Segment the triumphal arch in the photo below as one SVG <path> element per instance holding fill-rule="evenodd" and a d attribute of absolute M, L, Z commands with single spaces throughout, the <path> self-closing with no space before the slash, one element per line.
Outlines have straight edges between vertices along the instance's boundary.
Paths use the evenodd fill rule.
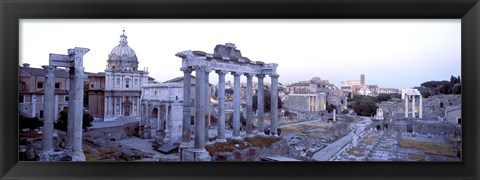
<path fill-rule="evenodd" d="M 183 109 L 182 134 L 182 142 L 180 146 L 180 152 L 181 160 L 190 161 L 207 161 L 211 159 L 205 148 L 206 141 L 208 141 L 206 134 L 208 131 L 205 121 L 205 117 L 210 106 L 210 101 L 207 91 L 209 80 L 209 75 L 212 71 L 218 74 L 219 81 L 218 98 L 219 102 L 218 115 L 218 127 L 217 142 L 225 142 L 225 77 L 228 73 L 234 76 L 233 120 L 233 130 L 232 139 L 241 139 L 240 134 L 240 78 L 243 74 L 247 78 L 246 93 L 246 131 L 246 136 L 253 136 L 252 83 L 253 76 L 258 79 L 258 122 L 257 134 L 263 134 L 264 126 L 264 111 L 263 107 L 264 99 L 264 84 L 263 80 L 268 75 L 271 79 L 271 131 L 273 135 L 277 135 L 277 129 L 278 101 L 277 97 L 278 91 L 278 77 L 277 70 L 278 64 L 273 63 L 269 64 L 259 61 L 254 61 L 242 56 L 240 52 L 233 43 L 227 43 L 224 45 L 217 45 L 214 50 L 213 54 L 206 53 L 201 51 L 185 51 L 177 53 L 176 56 L 182 58 L 182 67 L 179 69 L 184 72 L 183 96 L 184 94 Z M 193 148 L 190 140 L 190 110 L 191 106 L 190 101 L 191 73 L 195 70 L 195 105 L 194 141 Z"/>

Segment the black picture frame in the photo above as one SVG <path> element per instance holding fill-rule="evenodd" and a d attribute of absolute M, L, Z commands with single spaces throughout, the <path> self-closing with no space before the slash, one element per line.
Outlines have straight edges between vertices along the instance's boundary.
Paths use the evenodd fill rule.
<path fill-rule="evenodd" d="M 0 4 L 1 41 L 0 56 L 0 134 L 0 178 L 5 179 L 143 179 L 151 178 L 160 179 L 178 178 L 183 179 L 338 179 L 480 179 L 479 166 L 480 159 L 479 126 L 479 94 L 480 6 L 477 0 L 303 0 L 299 1 L 287 0 L 230 0 L 226 1 L 210 0 L 195 1 L 187 0 L 174 1 L 168 0 L 119 1 L 69 0 L 41 0 L 37 1 L 25 0 L 2 0 Z M 148 162 L 56 162 L 52 163 L 42 162 L 18 162 L 17 94 L 18 90 L 19 22 L 23 18 L 98 19 L 113 18 L 117 19 L 154 18 L 218 18 L 227 19 L 231 18 L 252 19 L 260 18 L 279 19 L 347 18 L 352 19 L 372 18 L 391 19 L 440 19 L 461 18 L 462 72 L 462 92 L 463 146 L 462 162 L 430 162 L 426 163 L 418 162 L 303 162 L 297 163 L 247 162 L 203 163 L 181 162 L 164 162 L 160 163 Z"/>

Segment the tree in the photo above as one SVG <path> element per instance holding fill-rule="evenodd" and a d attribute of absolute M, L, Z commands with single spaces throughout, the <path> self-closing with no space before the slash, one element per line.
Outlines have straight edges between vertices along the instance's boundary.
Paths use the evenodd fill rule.
<path fill-rule="evenodd" d="M 388 94 L 380 93 L 382 94 L 380 94 L 377 96 L 377 100 L 378 102 L 387 101 L 391 99 L 392 97 Z"/>
<path fill-rule="evenodd" d="M 356 113 L 359 115 L 366 116 L 370 116 L 376 113 L 376 109 L 378 109 L 378 107 L 375 103 L 379 100 L 377 98 L 368 96 L 359 95 L 355 95 L 354 97 L 349 99 L 349 105 L 354 111 Z"/>
<path fill-rule="evenodd" d="M 264 91 L 264 112 L 270 112 L 271 96 L 269 91 Z M 258 97 L 256 93 L 252 98 L 253 108 L 254 111 L 257 111 L 258 107 Z M 278 109 L 280 109 L 282 108 L 282 104 L 281 99 L 278 95 L 277 97 L 277 105 Z"/>
<path fill-rule="evenodd" d="M 423 98 L 427 98 L 431 96 L 429 89 L 425 87 L 414 87 L 414 89 L 417 89 L 421 94 Z"/>
<path fill-rule="evenodd" d="M 353 110 L 359 115 L 364 116 L 370 116 L 375 114 L 378 107 L 374 102 L 368 101 L 357 101 L 359 102 L 355 102 L 353 106 Z"/>

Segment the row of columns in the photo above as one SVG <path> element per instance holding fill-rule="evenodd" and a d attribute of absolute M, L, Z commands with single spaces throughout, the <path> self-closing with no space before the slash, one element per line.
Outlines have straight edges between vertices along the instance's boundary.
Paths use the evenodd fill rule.
<path fill-rule="evenodd" d="M 192 67 L 182 67 L 181 69 L 184 73 L 184 92 L 183 111 L 182 146 L 186 147 L 190 145 L 190 112 L 191 108 L 190 101 L 191 73 L 194 69 L 196 76 L 195 125 L 195 137 L 194 148 L 198 150 L 204 150 L 206 141 L 208 141 L 208 126 L 206 116 L 209 118 L 210 107 L 211 105 L 208 93 L 209 75 L 211 71 L 208 67 L 199 65 Z M 245 73 L 247 80 L 246 102 L 247 106 L 246 132 L 247 136 L 253 135 L 253 104 L 252 79 L 254 75 L 258 78 L 258 132 L 263 133 L 264 129 L 264 101 L 263 82 L 264 74 L 253 74 Z M 228 71 L 220 70 L 215 71 L 219 76 L 219 89 L 218 98 L 219 100 L 217 142 L 226 142 L 225 133 L 225 76 Z M 240 139 L 240 77 L 244 73 L 234 72 L 230 72 L 234 77 L 233 120 L 233 139 Z M 272 134 L 277 134 L 277 120 L 278 100 L 276 94 L 278 94 L 278 79 L 279 75 L 275 74 L 269 76 L 272 78 L 271 99 L 271 130 Z"/>
<path fill-rule="evenodd" d="M 421 95 L 409 95 L 405 94 L 405 117 L 408 118 L 408 100 L 410 96 L 412 100 L 411 111 L 412 117 L 414 118 L 416 117 L 415 112 L 415 96 L 419 96 L 419 118 L 423 118 L 423 104 L 422 99 L 423 99 Z"/>

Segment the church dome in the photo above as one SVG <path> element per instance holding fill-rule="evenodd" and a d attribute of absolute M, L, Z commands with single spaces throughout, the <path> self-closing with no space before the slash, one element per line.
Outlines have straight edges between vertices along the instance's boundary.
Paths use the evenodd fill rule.
<path fill-rule="evenodd" d="M 130 47 L 128 46 L 127 37 L 124 33 L 120 36 L 120 40 L 119 45 L 118 45 L 112 49 L 111 53 L 109 55 L 109 59 L 112 60 L 134 61 L 135 61 L 139 60 L 137 59 L 135 51 Z"/>
<path fill-rule="evenodd" d="M 108 65 L 110 70 L 123 70 L 121 71 L 130 70 L 137 70 L 138 64 L 138 59 L 135 52 L 132 48 L 128 46 L 127 37 L 125 34 L 125 30 L 123 30 L 123 34 L 120 37 L 119 45 L 118 45 L 112 49 L 112 50 L 108 56 Z"/>

